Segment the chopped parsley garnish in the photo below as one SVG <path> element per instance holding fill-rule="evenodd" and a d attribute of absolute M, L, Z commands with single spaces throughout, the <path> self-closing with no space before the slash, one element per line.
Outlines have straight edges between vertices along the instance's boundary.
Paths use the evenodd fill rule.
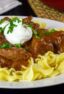
<path fill-rule="evenodd" d="M 12 20 L 14 22 L 16 22 L 17 20 L 18 23 L 22 21 L 17 17 L 13 17 Z"/>
<path fill-rule="evenodd" d="M 9 29 L 7 33 L 12 33 L 14 28 L 14 27 L 18 26 L 16 25 L 11 21 L 10 20 L 10 24 Z"/>
<path fill-rule="evenodd" d="M 54 29 L 49 29 L 50 34 L 51 33 L 56 32 L 56 30 Z"/>
<path fill-rule="evenodd" d="M 9 17 L 5 17 L 0 20 L 0 24 L 1 24 L 6 21 L 9 21 L 11 19 Z"/>
<path fill-rule="evenodd" d="M 0 27 L 0 33 L 2 33 L 4 31 L 5 27 L 4 28 Z M 0 24 L 1 24 L 5 21 L 4 18 L 0 20 Z"/>
<path fill-rule="evenodd" d="M 0 28 L 0 33 L 4 32 L 3 31 L 3 28 L 1 26 Z"/>
<path fill-rule="evenodd" d="M 0 27 L 0 33 L 3 33 L 6 26 L 4 28 Z"/>
<path fill-rule="evenodd" d="M 12 46 L 8 43 L 2 43 L 4 44 L 0 45 L 0 48 L 11 48 Z"/>
<path fill-rule="evenodd" d="M 14 18 L 9 19 L 10 24 L 9 29 L 7 33 L 9 33 L 10 32 L 11 34 L 15 26 L 16 28 L 17 25 L 13 23 L 17 21 L 18 23 L 22 21 L 17 17 L 12 17 Z M 1 24 L 6 20 L 4 18 L 0 20 L 0 24 Z M 0 33 L 4 31 L 4 28 L 0 27 Z"/>
<path fill-rule="evenodd" d="M 4 44 L 0 45 L 0 49 L 5 48 L 9 48 L 14 47 L 12 45 L 6 42 L 7 43 L 2 43 Z M 15 44 L 14 46 L 17 48 L 21 48 L 23 46 L 20 44 Z"/>
<path fill-rule="evenodd" d="M 38 31 L 34 30 L 33 29 L 33 34 L 36 38 L 40 39 L 40 37 L 38 33 Z"/>
<path fill-rule="evenodd" d="M 2 28 L 1 26 L 0 28 L 0 33 L 3 33 L 7 25 L 6 26 Z"/>
<path fill-rule="evenodd" d="M 23 46 L 20 44 L 15 44 L 16 49 L 17 48 L 21 48 Z"/>
<path fill-rule="evenodd" d="M 33 29 L 31 24 L 27 26 L 30 27 L 32 29 Z"/>
<path fill-rule="evenodd" d="M 18 23 L 22 21 L 17 17 L 13 17 L 15 18 L 10 19 L 10 24 L 9 29 L 7 33 L 12 33 L 15 26 L 16 28 L 17 25 L 13 23 L 17 21 Z"/>
<path fill-rule="evenodd" d="M 49 29 L 48 31 L 44 31 L 45 36 L 46 35 L 49 35 L 57 31 L 54 29 Z"/>
<path fill-rule="evenodd" d="M 0 20 L 0 24 L 1 24 L 6 20 L 2 19 Z"/>

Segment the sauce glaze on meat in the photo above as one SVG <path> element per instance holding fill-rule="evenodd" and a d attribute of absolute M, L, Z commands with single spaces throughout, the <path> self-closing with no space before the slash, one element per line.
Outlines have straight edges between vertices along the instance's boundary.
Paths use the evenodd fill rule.
<path fill-rule="evenodd" d="M 53 51 L 55 53 L 60 53 L 64 52 L 64 32 L 62 31 L 60 31 L 54 32 L 48 35 L 45 35 L 44 32 L 48 32 L 48 30 L 40 29 L 39 25 L 35 23 L 34 23 L 30 20 L 32 20 L 32 17 L 28 17 L 23 19 L 23 23 L 29 25 L 29 23 L 32 27 L 34 31 L 35 30 L 40 34 L 41 38 L 36 38 L 34 35 L 31 40 L 25 43 L 22 48 L 17 48 L 13 46 L 11 47 L 13 48 L 0 49 L 0 65 L 1 67 L 14 68 L 17 70 L 20 70 L 21 69 L 21 65 L 23 65 L 27 66 L 28 64 L 28 59 L 31 57 L 35 58 L 40 54 L 44 54 L 48 51 Z M 0 45 L 4 43 L 5 42 L 7 42 L 4 36 L 2 35 L 4 34 L 0 34 Z M 9 19 L 7 18 L 6 18 L 4 19 Z"/>

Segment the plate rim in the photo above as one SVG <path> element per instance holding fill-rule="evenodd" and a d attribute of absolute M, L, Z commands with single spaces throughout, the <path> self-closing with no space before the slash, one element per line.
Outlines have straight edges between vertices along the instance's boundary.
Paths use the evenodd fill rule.
<path fill-rule="evenodd" d="M 50 87 L 50 86 L 60 85 L 60 84 L 64 84 L 64 74 L 61 74 L 52 78 L 46 78 L 41 80 L 37 80 L 37 81 L 31 81 L 30 83 L 29 81 L 21 81 L 21 82 L 5 82 L 5 81 L 0 81 L 0 88 L 7 88 L 7 89 L 30 89 L 30 88 L 43 88 L 43 87 Z M 35 18 L 35 19 L 42 19 L 43 21 L 53 21 L 54 23 L 59 23 L 59 24 L 62 24 L 64 26 L 64 23 L 59 21 L 55 21 L 56 20 L 46 19 L 47 18 L 33 17 L 33 20 Z M 13 16 L 8 16 L 8 15 L 5 15 L 5 16 L 0 16 L 0 19 L 1 19 L 1 17 L 13 17 Z M 16 16 L 16 17 L 21 17 L 21 18 L 27 17 L 27 16 Z M 48 83 L 46 81 L 48 81 Z M 57 81 L 57 80 L 59 80 Z M 58 81 L 60 81 L 58 82 Z M 40 84 L 39 83 L 40 83 Z"/>

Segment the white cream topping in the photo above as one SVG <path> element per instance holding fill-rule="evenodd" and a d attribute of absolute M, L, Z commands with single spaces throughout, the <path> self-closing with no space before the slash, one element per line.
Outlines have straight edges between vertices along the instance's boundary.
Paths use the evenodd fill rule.
<path fill-rule="evenodd" d="M 3 28 L 10 22 L 6 21 L 1 24 L 0 25 L 1 28 Z"/>
<path fill-rule="evenodd" d="M 6 27 L 4 31 L 4 35 L 6 39 L 9 43 L 11 43 L 11 44 L 22 44 L 26 42 L 32 38 L 32 31 L 31 28 L 27 26 L 27 27 L 25 27 L 22 25 L 22 22 L 19 22 L 19 23 L 18 22 L 14 22 L 14 24 L 16 24 L 17 26 L 13 28 L 13 31 L 8 33 L 9 27 L 10 26 L 10 23 Z M 3 23 L 4 24 L 4 23 Z M 4 25 L 3 26 L 4 26 Z"/>

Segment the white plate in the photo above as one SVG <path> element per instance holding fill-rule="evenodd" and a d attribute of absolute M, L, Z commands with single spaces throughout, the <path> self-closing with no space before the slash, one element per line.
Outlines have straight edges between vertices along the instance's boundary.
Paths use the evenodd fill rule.
<path fill-rule="evenodd" d="M 21 89 L 19 88 L 23 89 L 32 88 L 36 88 L 43 87 L 56 85 L 64 83 L 64 74 L 62 74 L 60 75 L 52 78 L 48 78 L 40 80 L 28 82 L 29 81 L 15 82 L 1 82 L 0 80 L 0 88 L 6 88 L 13 89 L 11 88 L 16 89 Z M 46 29 L 47 28 L 63 28 L 64 27 L 64 23 L 52 20 L 39 18 L 35 17 L 37 18 L 33 18 L 33 20 L 38 20 L 42 22 L 45 22 L 47 25 Z M 0 20 L 2 17 L 3 16 L 0 16 Z M 23 18 L 23 17 L 22 16 L 22 18 Z"/>

